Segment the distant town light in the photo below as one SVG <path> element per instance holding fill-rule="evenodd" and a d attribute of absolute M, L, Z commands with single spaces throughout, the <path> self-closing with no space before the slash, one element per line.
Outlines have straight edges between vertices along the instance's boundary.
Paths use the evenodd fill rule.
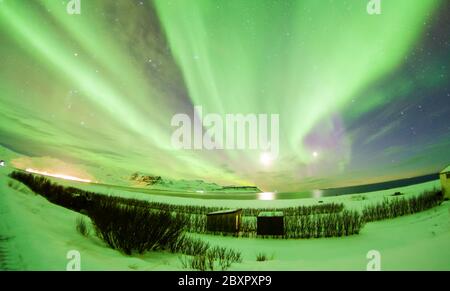
<path fill-rule="evenodd" d="M 86 179 L 84 179 L 68 175 L 55 173 L 50 173 L 45 171 L 41 171 L 30 168 L 28 168 L 24 171 L 28 172 L 42 175 L 69 180 L 83 182 L 87 183 L 91 183 L 93 181 Z"/>

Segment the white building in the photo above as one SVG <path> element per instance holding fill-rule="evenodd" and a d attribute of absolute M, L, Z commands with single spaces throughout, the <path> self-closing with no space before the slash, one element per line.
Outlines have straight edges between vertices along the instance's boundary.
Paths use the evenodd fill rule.
<path fill-rule="evenodd" d="M 0 160 L 0 166 L 3 167 L 5 166 L 5 162 L 2 160 Z"/>
<path fill-rule="evenodd" d="M 443 193 L 445 198 L 449 198 L 450 200 L 450 165 L 448 166 L 440 172 L 440 178 L 442 190 Z"/>

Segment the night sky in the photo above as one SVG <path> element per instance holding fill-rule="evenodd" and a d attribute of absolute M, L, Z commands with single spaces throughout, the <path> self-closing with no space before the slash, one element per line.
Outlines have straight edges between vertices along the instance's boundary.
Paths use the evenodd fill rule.
<path fill-rule="evenodd" d="M 287 191 L 364 184 L 437 172 L 450 163 L 450 2 L 445 0 L 382 0 L 382 14 L 373 16 L 366 13 L 366 0 L 305 0 L 301 1 L 231 0 L 81 1 L 81 15 L 69 15 L 66 11 L 67 1 L 44 0 L 40 1 L 0 0 L 0 145 L 26 156 L 12 163 L 18 167 L 38 161 L 42 170 L 50 170 L 57 164 L 95 179 L 108 172 L 125 177 L 135 171 L 176 179 L 201 179 L 222 184 L 255 185 L 267 191 Z M 269 164 L 262 164 L 259 150 L 175 150 L 171 144 L 171 117 L 178 113 L 192 114 L 194 105 L 201 105 L 205 113 L 275 113 L 280 117 L 280 155 Z"/>

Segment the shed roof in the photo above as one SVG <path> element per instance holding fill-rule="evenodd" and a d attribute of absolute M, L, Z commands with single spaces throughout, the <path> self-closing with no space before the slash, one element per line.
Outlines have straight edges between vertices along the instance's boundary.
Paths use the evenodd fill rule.
<path fill-rule="evenodd" d="M 230 209 L 226 210 L 222 210 L 208 213 L 207 215 L 213 215 L 228 214 L 240 212 L 243 209 Z"/>
<path fill-rule="evenodd" d="M 258 217 L 281 217 L 283 216 L 283 212 L 281 211 L 275 211 L 271 212 L 260 212 L 258 215 Z"/>
<path fill-rule="evenodd" d="M 447 166 L 447 167 L 443 169 L 440 173 L 445 173 L 450 172 L 450 165 Z"/>

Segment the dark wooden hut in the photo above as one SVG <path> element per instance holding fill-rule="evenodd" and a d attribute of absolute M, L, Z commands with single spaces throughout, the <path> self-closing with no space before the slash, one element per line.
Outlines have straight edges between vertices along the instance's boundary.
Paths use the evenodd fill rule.
<path fill-rule="evenodd" d="M 284 217 L 283 212 L 259 212 L 257 219 L 257 235 L 284 235 Z"/>
<path fill-rule="evenodd" d="M 444 197 L 450 199 L 450 165 L 448 166 L 440 172 L 440 177 L 442 193 L 443 193 Z"/>
<path fill-rule="evenodd" d="M 226 232 L 235 233 L 239 232 L 241 228 L 242 216 L 242 209 L 234 209 L 230 210 L 226 210 L 213 212 L 207 214 L 207 230 L 214 232 Z"/>

